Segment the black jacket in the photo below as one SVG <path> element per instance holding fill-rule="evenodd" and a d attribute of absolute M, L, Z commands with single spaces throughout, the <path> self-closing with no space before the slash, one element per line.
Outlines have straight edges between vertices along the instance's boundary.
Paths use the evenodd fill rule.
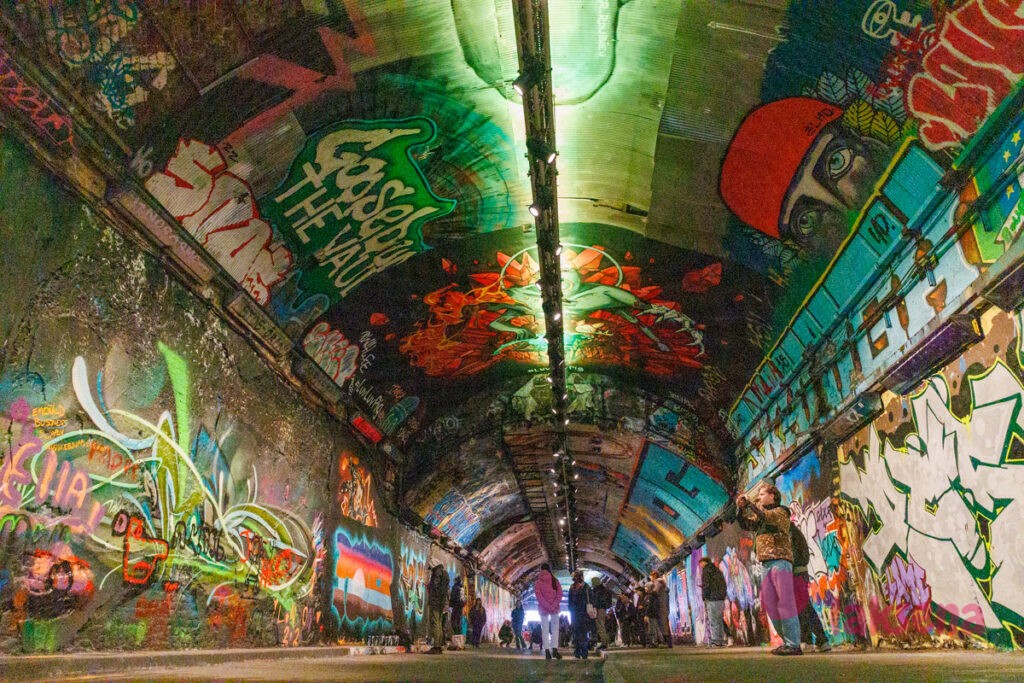
<path fill-rule="evenodd" d="M 593 605 L 599 610 L 606 610 L 612 607 L 612 600 L 613 598 L 610 590 L 602 584 L 593 589 Z"/>
<path fill-rule="evenodd" d="M 727 589 L 725 580 L 722 573 L 714 563 L 707 563 L 702 566 L 701 574 L 702 596 L 705 601 L 718 601 L 725 600 L 727 596 Z"/>
<path fill-rule="evenodd" d="M 446 572 L 441 572 L 437 573 L 432 573 L 427 586 L 427 595 L 428 603 L 431 608 L 438 609 L 445 607 L 448 603 L 449 591 L 448 576 Z"/>
<path fill-rule="evenodd" d="M 524 619 L 524 609 L 522 606 L 514 607 L 511 613 L 511 623 L 514 628 L 521 631 Z"/>
<path fill-rule="evenodd" d="M 590 587 L 584 583 L 577 585 L 575 584 L 570 587 L 568 597 L 568 605 L 570 612 L 574 615 L 586 615 L 586 606 L 588 601 L 593 604 L 592 592 Z"/>

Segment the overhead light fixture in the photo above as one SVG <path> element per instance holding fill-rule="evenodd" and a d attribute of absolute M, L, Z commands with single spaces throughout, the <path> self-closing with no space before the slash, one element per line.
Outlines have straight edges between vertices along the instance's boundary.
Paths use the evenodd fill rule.
<path fill-rule="evenodd" d="M 542 185 L 536 188 L 536 192 L 533 203 L 529 208 L 531 214 L 535 217 L 539 217 L 544 210 L 549 209 L 553 206 L 553 197 L 550 189 Z"/>
<path fill-rule="evenodd" d="M 557 322 L 558 321 L 560 320 L 562 316 L 561 312 L 556 312 L 553 316 L 553 320 Z"/>
<path fill-rule="evenodd" d="M 531 54 L 527 53 L 523 55 L 523 66 L 521 71 L 517 78 L 513 81 L 513 88 L 518 95 L 524 96 L 526 92 L 540 83 L 544 75 L 544 64 L 543 60 Z"/>
<path fill-rule="evenodd" d="M 525 95 L 526 91 L 536 85 L 536 80 L 533 74 L 528 71 L 523 71 L 513 82 L 513 89 L 521 96 Z"/>
<path fill-rule="evenodd" d="M 555 250 L 555 254 L 556 256 L 560 256 L 562 252 L 562 246 L 559 244 Z"/>
<path fill-rule="evenodd" d="M 569 425 L 570 420 L 569 420 L 568 416 L 564 421 L 564 425 Z"/>
<path fill-rule="evenodd" d="M 543 161 L 548 164 L 552 164 L 559 153 L 547 143 L 544 139 L 537 137 L 531 137 L 527 139 L 527 149 L 532 156 Z"/>

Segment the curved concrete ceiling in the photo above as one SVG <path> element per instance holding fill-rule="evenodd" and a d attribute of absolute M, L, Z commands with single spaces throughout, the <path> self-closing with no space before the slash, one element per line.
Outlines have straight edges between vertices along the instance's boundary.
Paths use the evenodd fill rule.
<path fill-rule="evenodd" d="M 469 547 L 510 582 L 522 581 L 546 556 L 560 566 L 565 539 L 580 561 L 614 574 L 643 573 L 668 557 L 723 508 L 735 464 L 727 415 L 758 364 L 843 239 L 842 222 L 882 172 L 902 136 L 924 117 L 904 96 L 915 65 L 938 20 L 928 3 L 836 2 L 824 18 L 805 3 L 727 1 L 553 0 L 536 4 L 548 17 L 557 193 L 566 385 L 564 399 L 552 396 L 539 280 L 542 256 L 532 215 L 531 160 L 537 157 L 513 83 L 521 71 L 518 38 L 530 23 L 510 0 L 293 0 L 289 2 L 204 3 L 187 10 L 170 3 L 74 3 L 51 11 L 23 2 L 3 11 L 19 38 L 15 46 L 70 92 L 97 146 L 134 156 L 127 172 L 246 290 L 285 347 L 298 346 L 319 369 L 311 381 L 336 388 L 348 412 L 381 437 L 379 448 L 397 470 L 397 504 L 461 546 Z M 574 476 L 559 491 L 547 473 L 563 436 Z M 551 410 L 563 399 L 569 426 L 553 424 Z M 573 520 L 561 505 L 566 487 L 575 487 Z"/>

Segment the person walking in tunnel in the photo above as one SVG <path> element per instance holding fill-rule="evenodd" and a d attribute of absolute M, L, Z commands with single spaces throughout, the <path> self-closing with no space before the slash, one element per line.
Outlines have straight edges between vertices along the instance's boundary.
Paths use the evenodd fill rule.
<path fill-rule="evenodd" d="M 593 605 L 596 609 L 595 624 L 595 628 L 598 641 L 596 651 L 607 649 L 609 641 L 609 634 L 606 626 L 607 616 L 607 611 L 611 606 L 612 598 L 611 591 L 601 583 L 600 577 L 594 576 L 591 581 L 593 596 Z"/>
<path fill-rule="evenodd" d="M 456 577 L 452 585 L 449 604 L 451 608 L 451 629 L 452 635 L 461 635 L 464 633 L 462 624 L 465 605 L 465 596 L 463 590 L 463 581 L 462 577 Z"/>
<path fill-rule="evenodd" d="M 637 585 L 636 590 L 636 603 L 635 608 L 634 631 L 637 643 L 642 647 L 648 647 L 648 619 L 647 615 L 649 599 L 644 585 Z"/>
<path fill-rule="evenodd" d="M 428 654 L 442 654 L 444 640 L 444 613 L 448 606 L 449 590 L 448 576 L 443 565 L 437 564 L 432 568 L 427 587 L 427 604 L 429 612 L 429 633 L 432 646 Z"/>
<path fill-rule="evenodd" d="M 474 647 L 479 648 L 487 617 L 485 609 L 480 598 L 476 598 L 471 606 L 468 614 L 468 618 L 471 631 L 470 642 Z"/>
<path fill-rule="evenodd" d="M 651 572 L 651 582 L 655 589 L 655 594 L 658 601 L 658 609 L 659 625 L 663 641 L 670 650 L 673 646 L 671 630 L 669 621 L 670 603 L 670 598 L 667 583 L 658 571 Z"/>
<path fill-rule="evenodd" d="M 559 643 L 559 623 L 558 619 L 562 597 L 561 585 L 551 571 L 550 565 L 546 562 L 541 565 L 541 569 L 535 582 L 534 589 L 541 621 L 541 628 L 544 650 L 546 659 L 561 659 L 558 649 Z"/>
<path fill-rule="evenodd" d="M 654 582 L 649 582 L 645 594 L 645 604 L 646 608 L 648 647 L 655 648 L 664 643 L 664 634 L 662 629 L 661 608 L 661 602 Z"/>
<path fill-rule="evenodd" d="M 634 637 L 634 623 L 636 612 L 635 606 L 632 604 L 631 597 L 628 593 L 624 591 L 617 596 L 615 607 L 615 611 L 620 628 L 622 644 L 625 648 L 633 645 Z"/>
<path fill-rule="evenodd" d="M 706 611 L 709 630 L 708 637 L 708 647 L 721 647 L 726 645 L 723 617 L 727 588 L 724 576 L 712 559 L 704 556 L 699 562 L 700 570 L 702 596 Z"/>
<path fill-rule="evenodd" d="M 588 620 L 592 618 L 589 613 L 595 610 L 593 603 L 593 593 L 590 587 L 585 583 L 582 570 L 577 570 L 573 575 L 573 582 L 569 589 L 568 598 L 568 603 L 574 638 L 574 656 L 578 659 L 587 659 L 589 653 Z"/>
<path fill-rule="evenodd" d="M 521 599 L 517 598 L 513 609 L 511 613 L 511 625 L 517 649 L 521 651 L 527 647 L 523 636 L 523 625 L 525 614 Z"/>
<path fill-rule="evenodd" d="M 782 635 L 784 644 L 771 651 L 776 655 L 801 655 L 800 640 L 800 625 L 793 590 L 793 557 L 790 530 L 790 511 L 780 504 L 781 494 L 775 486 L 769 483 L 763 483 L 758 490 L 755 504 L 742 495 L 737 496 L 738 520 L 740 527 L 755 534 L 755 546 L 757 559 L 763 566 L 761 595 L 762 603 L 777 632 Z"/>
<path fill-rule="evenodd" d="M 807 566 L 810 560 L 810 552 L 806 538 L 798 526 L 791 523 L 790 531 L 793 554 L 793 576 L 794 584 L 793 589 L 800 627 L 803 642 L 816 647 L 819 652 L 827 652 L 831 650 L 831 645 L 816 611 L 810 600 L 808 574 Z"/>
<path fill-rule="evenodd" d="M 614 609 L 608 609 L 606 613 L 605 621 L 607 634 L 610 639 L 608 645 L 614 647 L 617 643 L 617 637 L 619 626 L 617 617 Z M 614 603 L 614 598 L 612 600 Z"/>

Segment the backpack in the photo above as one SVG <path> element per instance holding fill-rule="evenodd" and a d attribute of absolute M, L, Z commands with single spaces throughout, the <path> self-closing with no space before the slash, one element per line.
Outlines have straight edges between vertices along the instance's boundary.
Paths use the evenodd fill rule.
<path fill-rule="evenodd" d="M 802 532 L 797 525 L 790 523 L 790 534 L 792 546 L 793 558 L 793 568 L 806 568 L 810 559 L 810 554 L 807 541 Z"/>

